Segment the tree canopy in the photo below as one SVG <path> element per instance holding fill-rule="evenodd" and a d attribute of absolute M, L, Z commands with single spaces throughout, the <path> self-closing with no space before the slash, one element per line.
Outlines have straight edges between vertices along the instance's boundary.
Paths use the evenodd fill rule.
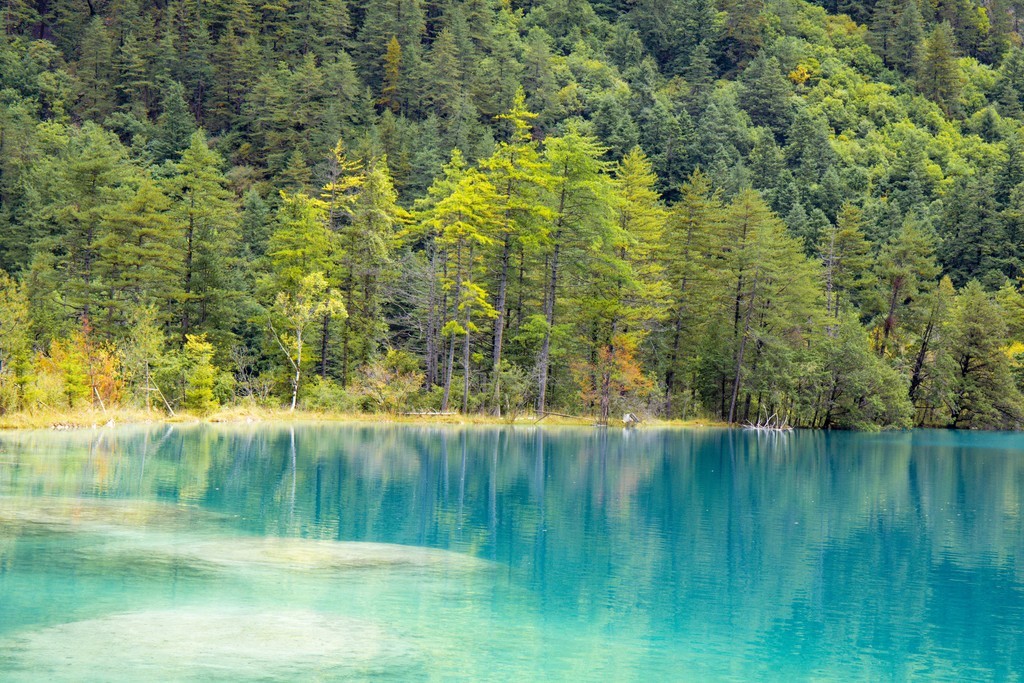
<path fill-rule="evenodd" d="M 922 424 L 977 428 L 1021 426 L 1024 254 L 1024 53 L 1014 2 L 683 0 L 616 2 L 577 0 L 318 0 L 302 3 L 13 0 L 5 5 L 0 46 L 0 411 L 115 400 L 207 412 L 220 403 L 245 400 L 324 408 L 514 412 L 524 407 L 609 417 L 619 411 L 743 422 L 774 413 L 804 427 L 871 428 Z M 380 396 L 390 382 L 402 398 Z"/>

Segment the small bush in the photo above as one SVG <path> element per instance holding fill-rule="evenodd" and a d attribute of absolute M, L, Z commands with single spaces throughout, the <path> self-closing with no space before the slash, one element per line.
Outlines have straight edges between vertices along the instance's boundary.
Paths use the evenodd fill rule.
<path fill-rule="evenodd" d="M 349 412 L 355 410 L 358 406 L 358 397 L 351 394 L 332 379 L 319 376 L 315 376 L 304 385 L 300 399 L 301 407 L 306 410 L 332 412 Z"/>

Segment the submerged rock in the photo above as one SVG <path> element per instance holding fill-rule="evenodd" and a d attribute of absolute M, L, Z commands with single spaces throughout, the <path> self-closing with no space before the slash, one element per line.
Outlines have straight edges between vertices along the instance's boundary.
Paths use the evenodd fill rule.
<path fill-rule="evenodd" d="M 306 610 L 263 611 L 191 607 L 179 609 L 139 611 L 68 623 L 25 633 L 0 642 L 0 651 L 5 653 L 0 669 L 5 680 L 72 680 L 76 681 L 157 680 L 329 680 L 352 677 L 362 678 L 399 670 L 407 673 L 417 668 L 419 656 L 405 641 L 373 622 L 330 616 Z"/>

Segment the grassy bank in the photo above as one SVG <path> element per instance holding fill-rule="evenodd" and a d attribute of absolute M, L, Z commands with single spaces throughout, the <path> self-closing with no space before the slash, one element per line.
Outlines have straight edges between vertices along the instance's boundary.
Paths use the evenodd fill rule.
<path fill-rule="evenodd" d="M 128 408 L 96 409 L 83 409 L 64 411 L 51 410 L 28 412 L 14 412 L 0 416 L 0 429 L 59 429 L 90 428 L 108 425 L 158 423 L 183 423 L 332 422 L 435 424 L 465 425 L 470 424 L 491 425 L 592 426 L 596 423 L 593 418 L 550 415 L 539 422 L 536 415 L 524 414 L 513 420 L 480 414 L 460 415 L 387 414 L 289 410 L 281 408 L 236 406 L 223 408 L 209 415 L 202 416 L 180 411 L 173 416 L 161 411 Z M 725 426 L 708 420 L 649 420 L 642 426 L 675 427 Z M 610 426 L 620 426 L 614 420 Z"/>

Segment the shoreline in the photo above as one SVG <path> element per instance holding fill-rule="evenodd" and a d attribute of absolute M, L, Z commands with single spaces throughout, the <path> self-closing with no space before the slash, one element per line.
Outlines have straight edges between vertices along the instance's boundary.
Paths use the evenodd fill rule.
<path fill-rule="evenodd" d="M 41 429 L 62 430 L 90 429 L 108 426 L 123 426 L 153 424 L 247 424 L 270 423 L 362 423 L 431 425 L 554 426 L 596 427 L 596 418 L 551 415 L 539 421 L 535 414 L 521 414 L 513 420 L 480 414 L 463 415 L 459 414 L 386 414 L 309 411 L 272 408 L 235 406 L 222 409 L 204 417 L 184 411 L 169 415 L 162 411 L 124 408 L 57 411 L 19 412 L 0 415 L 0 432 Z M 676 428 L 724 428 L 730 425 L 709 420 L 670 420 L 652 419 L 642 423 L 639 427 Z M 608 427 L 618 427 L 617 421 L 612 420 Z"/>

